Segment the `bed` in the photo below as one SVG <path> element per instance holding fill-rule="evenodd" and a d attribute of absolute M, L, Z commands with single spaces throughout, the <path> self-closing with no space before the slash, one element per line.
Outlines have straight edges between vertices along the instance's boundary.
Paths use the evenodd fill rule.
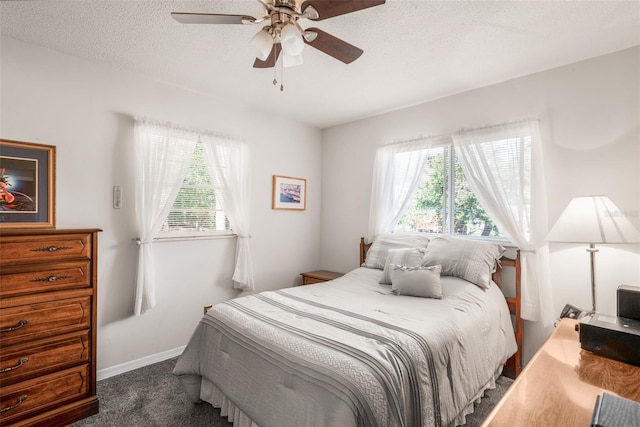
<path fill-rule="evenodd" d="M 506 369 L 517 375 L 520 365 L 522 323 L 520 318 L 519 255 L 512 259 L 504 257 L 500 246 L 443 236 L 439 237 L 385 235 L 371 245 L 360 242 L 361 266 L 334 280 L 317 284 L 258 293 L 217 304 L 202 318 L 173 370 L 193 402 L 207 402 L 218 408 L 236 427 L 375 426 L 439 426 L 462 425 L 486 389 L 494 387 L 496 378 Z M 509 267 L 515 270 L 515 296 L 506 298 L 501 291 L 502 269 Z M 467 264 L 466 260 L 478 252 L 477 244 L 493 248 L 490 255 L 483 254 L 488 267 Z"/>

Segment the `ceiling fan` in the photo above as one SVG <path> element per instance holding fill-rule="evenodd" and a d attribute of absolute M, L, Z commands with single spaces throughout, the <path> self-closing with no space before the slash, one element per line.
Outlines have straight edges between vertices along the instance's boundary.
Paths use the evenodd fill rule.
<path fill-rule="evenodd" d="M 258 0 L 265 8 L 265 14 L 258 18 L 242 15 L 172 12 L 172 17 L 179 22 L 187 24 L 256 24 L 267 23 L 248 43 L 258 52 L 253 67 L 258 68 L 270 68 L 275 66 L 282 52 L 282 66 L 287 67 L 302 64 L 302 53 L 305 43 L 347 64 L 353 62 L 362 55 L 363 50 L 317 28 L 304 28 L 297 22 L 301 19 L 318 21 L 384 4 L 385 0 Z"/>

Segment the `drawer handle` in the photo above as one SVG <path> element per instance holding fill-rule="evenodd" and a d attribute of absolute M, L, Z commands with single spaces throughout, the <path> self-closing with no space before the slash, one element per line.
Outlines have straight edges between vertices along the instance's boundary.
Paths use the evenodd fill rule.
<path fill-rule="evenodd" d="M 13 405 L 0 409 L 0 413 L 4 413 L 5 412 L 16 408 L 22 404 L 23 402 L 27 400 L 28 396 L 29 395 L 22 395 L 17 399 L 17 403 Z"/>
<path fill-rule="evenodd" d="M 20 359 L 17 365 L 12 367 L 10 367 L 0 370 L 0 373 L 10 372 L 19 368 L 23 365 L 29 361 L 29 359 L 27 358 L 23 358 L 21 359 Z"/>
<path fill-rule="evenodd" d="M 41 247 L 31 249 L 31 251 L 38 252 L 55 252 L 59 251 L 72 249 L 72 247 L 64 246 L 58 246 L 53 245 L 49 246 Z"/>
<path fill-rule="evenodd" d="M 31 282 L 55 282 L 55 281 L 67 279 L 73 277 L 69 275 L 59 275 L 61 276 L 53 275 L 49 275 L 51 276 L 36 278 L 31 280 Z"/>
<path fill-rule="evenodd" d="M 26 319 L 22 319 L 24 320 L 20 320 L 17 326 L 5 328 L 0 330 L 0 332 L 8 332 L 20 329 L 21 328 L 30 322 Z"/>

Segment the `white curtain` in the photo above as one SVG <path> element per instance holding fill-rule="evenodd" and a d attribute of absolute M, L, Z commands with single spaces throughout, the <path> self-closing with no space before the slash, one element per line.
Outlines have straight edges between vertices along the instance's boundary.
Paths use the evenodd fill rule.
<path fill-rule="evenodd" d="M 461 132 L 453 135 L 454 146 L 467 181 L 484 209 L 504 233 L 508 234 L 521 251 L 522 281 L 522 318 L 533 321 L 540 321 L 549 326 L 554 319 L 550 276 L 548 247 L 544 240 L 548 229 L 546 194 L 539 124 L 535 118 L 520 121 Z"/>
<path fill-rule="evenodd" d="M 255 291 L 252 262 L 250 251 L 250 184 L 249 180 L 250 162 L 249 149 L 247 143 L 217 136 L 203 135 L 202 140 L 206 163 L 214 183 L 221 190 L 224 206 L 224 210 L 233 230 L 238 236 L 236 251 L 236 263 L 233 277 L 234 287 L 246 291 Z"/>
<path fill-rule="evenodd" d="M 376 153 L 374 167 L 369 222 L 368 239 L 370 243 L 378 235 L 391 232 L 406 210 L 421 180 L 428 149 L 434 145 L 434 139 L 424 138 L 413 141 L 386 145 L 379 148 Z"/>
<path fill-rule="evenodd" d="M 187 131 L 174 128 L 167 124 L 156 123 L 143 119 L 136 119 L 134 128 L 135 134 L 135 204 L 139 245 L 139 252 L 134 315 L 141 315 L 155 306 L 155 276 L 153 240 L 160 230 L 175 200 L 187 173 L 197 140 L 197 135 Z"/>

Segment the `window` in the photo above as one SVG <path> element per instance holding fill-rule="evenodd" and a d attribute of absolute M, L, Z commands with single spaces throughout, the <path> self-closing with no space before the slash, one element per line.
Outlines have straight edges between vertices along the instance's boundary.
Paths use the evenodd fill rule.
<path fill-rule="evenodd" d="M 422 137 L 381 146 L 376 152 L 373 174 L 368 233 L 367 238 L 372 241 L 381 234 L 396 231 L 415 231 L 472 234 L 489 233 L 488 238 L 506 237 L 521 250 L 522 264 L 532 267 L 523 272 L 523 281 L 527 289 L 522 298 L 522 318 L 547 323 L 553 319 L 553 307 L 549 276 L 548 248 L 543 238 L 547 232 L 547 202 L 540 127 L 538 118 L 525 118 L 520 120 L 461 130 L 453 134 L 434 137 Z M 492 223 L 486 220 L 477 200 L 478 196 L 495 217 L 488 219 L 499 221 L 503 229 L 494 231 Z M 463 197 L 468 187 L 473 190 L 474 196 Z"/>
<path fill-rule="evenodd" d="M 236 263 L 232 279 L 234 288 L 250 291 L 255 290 L 250 250 L 249 204 L 250 200 L 249 169 L 249 148 L 247 143 L 225 136 L 206 131 L 195 131 L 175 126 L 170 123 L 153 121 L 143 117 L 135 119 L 134 130 L 135 194 L 136 228 L 139 247 L 134 314 L 139 315 L 155 307 L 154 239 L 163 238 L 174 238 L 208 236 L 215 234 L 231 235 L 230 222 L 234 224 L 234 232 L 237 236 Z"/>
<path fill-rule="evenodd" d="M 503 238 L 508 236 L 501 232 L 482 207 L 466 179 L 453 144 L 428 149 L 418 188 L 412 197 L 407 210 L 393 230 L 399 232 L 423 232 Z M 523 166 L 522 170 L 530 172 L 531 150 L 531 138 L 524 137 L 497 141 L 488 141 L 480 144 L 479 149 L 495 158 L 498 172 L 503 168 L 510 171 L 509 165 L 515 161 Z M 503 181 L 513 186 L 505 191 L 530 191 L 530 173 L 524 178 L 525 186 L 521 187 L 518 182 Z"/>
<path fill-rule="evenodd" d="M 169 213 L 160 230 L 161 235 L 183 236 L 221 234 L 231 234 L 229 221 L 225 215 L 223 199 L 220 186 L 213 183 L 206 164 L 202 142 L 198 142 L 195 146 L 187 174 Z"/>

